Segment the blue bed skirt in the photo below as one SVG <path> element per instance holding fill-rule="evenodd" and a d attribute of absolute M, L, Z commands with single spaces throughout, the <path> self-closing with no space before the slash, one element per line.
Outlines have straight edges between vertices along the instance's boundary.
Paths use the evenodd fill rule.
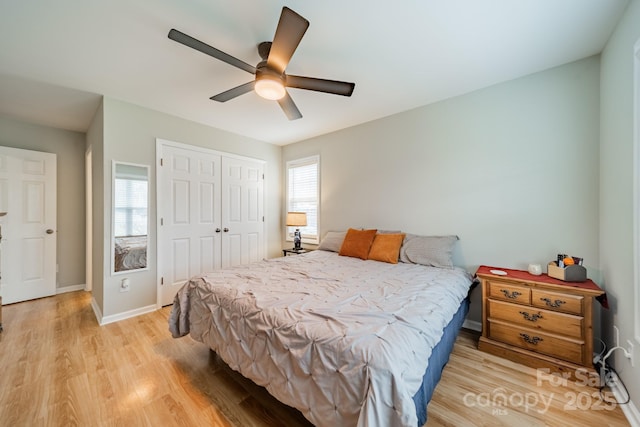
<path fill-rule="evenodd" d="M 427 406 L 441 377 L 442 371 L 448 361 L 459 331 L 464 321 L 469 308 L 469 298 L 467 297 L 463 301 L 453 318 L 445 328 L 442 338 L 438 344 L 434 347 L 420 388 L 413 398 L 415 404 L 419 427 L 425 425 L 427 418 Z"/>

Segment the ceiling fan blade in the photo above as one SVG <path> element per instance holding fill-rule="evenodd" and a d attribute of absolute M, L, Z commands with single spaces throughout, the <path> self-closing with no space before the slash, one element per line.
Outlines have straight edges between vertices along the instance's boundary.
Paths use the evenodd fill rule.
<path fill-rule="evenodd" d="M 220 102 L 225 102 L 244 94 L 254 89 L 255 81 L 252 81 L 233 88 L 221 93 L 214 96 L 210 97 L 210 99 Z"/>
<path fill-rule="evenodd" d="M 276 30 L 267 61 L 267 66 L 281 74 L 284 72 L 293 54 L 300 42 L 309 25 L 309 21 L 287 7 L 283 7 L 279 22 Z"/>
<path fill-rule="evenodd" d="M 285 96 L 277 101 L 280 106 L 289 120 L 295 120 L 303 117 L 293 100 L 287 92 Z"/>
<path fill-rule="evenodd" d="M 251 65 L 202 42 L 194 38 L 175 29 L 171 29 L 168 35 L 169 38 L 177 42 L 211 56 L 228 64 L 234 66 L 252 74 L 256 74 L 256 68 Z"/>
<path fill-rule="evenodd" d="M 355 89 L 355 83 L 315 78 L 300 76 L 286 75 L 286 86 L 294 88 L 311 90 L 316 91 L 350 97 Z"/>

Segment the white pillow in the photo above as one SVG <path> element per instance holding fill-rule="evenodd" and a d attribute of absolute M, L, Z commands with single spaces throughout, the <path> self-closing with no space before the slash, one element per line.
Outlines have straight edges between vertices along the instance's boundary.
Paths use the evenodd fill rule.
<path fill-rule="evenodd" d="M 328 251 L 339 252 L 343 242 L 346 235 L 346 231 L 328 231 L 325 235 L 317 249 L 320 250 L 324 250 Z"/>
<path fill-rule="evenodd" d="M 455 242 L 460 239 L 456 235 L 445 236 L 423 236 L 407 234 L 400 251 L 400 261 L 406 263 L 411 263 L 444 268 L 453 268 L 452 255 Z"/>

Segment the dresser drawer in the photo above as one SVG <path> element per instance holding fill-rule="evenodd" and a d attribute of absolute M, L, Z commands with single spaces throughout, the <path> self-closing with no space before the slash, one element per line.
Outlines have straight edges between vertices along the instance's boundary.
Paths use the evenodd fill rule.
<path fill-rule="evenodd" d="M 583 297 L 579 295 L 573 295 L 538 289 L 532 289 L 531 294 L 532 305 L 550 310 L 576 314 L 583 314 Z"/>
<path fill-rule="evenodd" d="M 527 286 L 497 281 L 491 281 L 487 283 L 489 287 L 488 292 L 489 297 L 491 298 L 523 304 L 530 304 L 531 300 L 531 291 Z"/>
<path fill-rule="evenodd" d="M 502 322 L 497 320 L 489 319 L 489 338 L 498 341 L 532 351 L 548 355 L 560 359 L 579 364 L 584 364 L 583 358 L 584 344 L 583 340 L 566 339 L 548 334 L 538 331 Z"/>
<path fill-rule="evenodd" d="M 560 334 L 579 339 L 582 339 L 583 323 L 584 319 L 582 317 L 568 314 L 555 312 L 548 310 L 531 307 L 490 299 L 488 302 L 488 316 L 492 319 L 497 319 L 512 323 L 532 329 Z"/>

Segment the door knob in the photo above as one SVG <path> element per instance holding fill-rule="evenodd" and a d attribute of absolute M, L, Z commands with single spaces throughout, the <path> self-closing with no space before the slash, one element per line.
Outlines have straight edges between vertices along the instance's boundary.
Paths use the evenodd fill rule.
<path fill-rule="evenodd" d="M 47 229 L 46 232 L 48 234 L 53 234 L 54 232 L 55 231 L 51 229 Z"/>
<path fill-rule="evenodd" d="M 223 230 L 224 232 L 228 232 L 229 230 L 226 226 Z"/>
<path fill-rule="evenodd" d="M 216 228 L 215 231 L 217 233 L 221 232 L 221 229 L 220 228 Z"/>

